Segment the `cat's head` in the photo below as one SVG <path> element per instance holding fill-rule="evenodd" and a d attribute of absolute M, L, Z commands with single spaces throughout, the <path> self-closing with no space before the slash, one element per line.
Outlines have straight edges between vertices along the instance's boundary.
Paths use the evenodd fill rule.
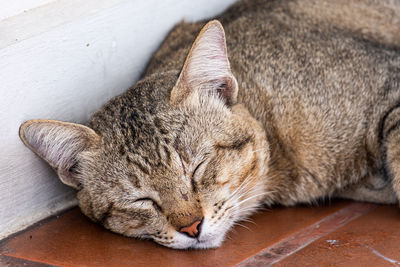
<path fill-rule="evenodd" d="M 124 94 L 113 99 L 94 115 L 88 127 L 82 125 L 48 120 L 34 120 L 24 123 L 20 129 L 20 137 L 26 145 L 51 165 L 64 183 L 77 189 L 80 208 L 87 216 L 115 232 L 128 236 L 151 239 L 162 245 L 174 248 L 210 248 L 219 246 L 234 223 L 254 211 L 265 193 L 264 183 L 261 178 L 265 173 L 269 152 L 264 130 L 242 105 L 236 103 L 238 85 L 230 70 L 223 29 L 219 22 L 213 20 L 203 28 L 193 45 L 181 72 L 170 72 L 152 75 L 139 82 Z"/>

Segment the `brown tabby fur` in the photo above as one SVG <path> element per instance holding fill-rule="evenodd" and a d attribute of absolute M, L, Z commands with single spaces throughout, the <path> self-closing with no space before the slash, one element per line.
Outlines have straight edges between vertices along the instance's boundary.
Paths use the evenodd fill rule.
<path fill-rule="evenodd" d="M 336 196 L 381 203 L 397 203 L 400 195 L 400 65 L 400 1 L 346 0 L 255 0 L 238 2 L 218 18 L 225 30 L 229 63 L 227 59 L 223 29 L 216 20 L 205 25 L 192 47 L 194 39 L 205 23 L 181 23 L 172 30 L 149 64 L 141 80 L 125 93 L 113 99 L 93 116 L 87 127 L 55 121 L 29 121 L 22 125 L 20 135 L 24 143 L 55 168 L 63 182 L 78 189 L 79 206 L 86 215 L 113 231 L 129 236 L 152 239 L 161 244 L 175 248 L 206 248 L 219 246 L 234 223 L 252 213 L 262 204 L 293 205 L 300 202 L 310 203 L 320 198 Z M 180 231 L 198 221 L 202 221 L 197 239 Z"/>

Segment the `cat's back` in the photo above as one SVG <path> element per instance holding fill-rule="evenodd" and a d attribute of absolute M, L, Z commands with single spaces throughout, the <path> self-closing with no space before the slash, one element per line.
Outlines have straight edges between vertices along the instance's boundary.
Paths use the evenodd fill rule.
<path fill-rule="evenodd" d="M 296 1 L 289 0 L 277 1 L 260 1 L 241 1 L 219 18 L 225 27 L 232 69 L 242 87 L 240 98 L 245 101 L 251 95 L 266 95 L 275 96 L 281 100 L 287 97 L 292 100 L 296 98 L 304 104 L 322 104 L 316 102 L 321 101 L 326 105 L 330 103 L 337 107 L 337 102 L 325 103 L 327 99 L 332 100 L 338 95 L 342 97 L 364 94 L 370 99 L 377 97 L 383 87 L 389 87 L 383 83 L 398 76 L 399 69 L 400 41 L 400 2 L 390 1 L 314 1 L 310 0 Z M 260 88 L 263 92 L 248 92 L 254 88 Z"/>
<path fill-rule="evenodd" d="M 379 44 L 388 48 L 400 49 L 400 1 L 394 0 L 305 0 L 246 0 L 239 1 L 216 18 L 223 24 L 226 33 L 230 59 L 235 58 L 237 51 L 253 53 L 256 44 L 260 46 L 274 41 L 283 44 L 287 42 L 287 38 L 292 37 L 288 33 L 296 33 L 300 36 L 310 30 L 320 34 L 330 35 L 334 32 L 346 33 L 347 35 Z M 175 69 L 180 70 L 187 54 L 197 34 L 208 20 L 195 23 L 182 22 L 173 28 L 159 49 L 154 55 L 143 75 Z M 306 36 L 295 40 L 300 43 L 305 40 Z M 324 37 L 319 35 L 317 39 Z"/>
<path fill-rule="evenodd" d="M 385 0 L 381 1 L 367 0 L 318 0 L 249 0 L 238 2 L 218 17 L 225 29 L 229 58 L 232 70 L 239 83 L 239 101 L 243 102 L 254 116 L 265 124 L 274 116 L 287 119 L 288 125 L 301 120 L 305 124 L 304 118 L 314 116 L 313 120 L 317 125 L 322 120 L 345 124 L 357 119 L 362 125 L 366 123 L 358 115 L 372 109 L 380 102 L 384 108 L 400 97 L 396 87 L 400 66 L 400 1 Z M 148 67 L 146 74 L 167 71 L 173 69 L 180 70 L 194 38 L 204 23 L 181 23 L 174 28 L 154 56 Z M 385 108 L 373 111 L 377 118 L 371 118 L 376 121 Z M 298 114 L 299 118 L 286 114 Z M 353 109 L 356 102 L 359 108 Z"/>

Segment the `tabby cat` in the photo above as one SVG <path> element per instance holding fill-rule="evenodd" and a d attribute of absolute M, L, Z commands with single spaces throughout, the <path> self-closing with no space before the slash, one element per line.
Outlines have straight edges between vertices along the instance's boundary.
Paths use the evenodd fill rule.
<path fill-rule="evenodd" d="M 321 198 L 340 197 L 382 203 L 399 203 L 400 188 L 400 2 L 393 0 L 251 0 L 238 2 L 215 20 L 206 23 L 181 23 L 173 29 L 151 61 L 142 79 L 130 89 L 110 101 L 94 114 L 87 126 L 51 120 L 29 120 L 20 127 L 20 136 L 23 142 L 56 170 L 62 182 L 78 190 L 79 205 L 83 213 L 106 228 L 126 236 L 151 239 L 159 244 L 178 249 L 219 247 L 233 224 L 254 212 L 260 205 L 311 203 Z"/>

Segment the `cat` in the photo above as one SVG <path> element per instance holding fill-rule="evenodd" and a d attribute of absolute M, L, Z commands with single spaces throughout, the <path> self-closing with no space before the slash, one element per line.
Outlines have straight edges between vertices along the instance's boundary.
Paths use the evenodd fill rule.
<path fill-rule="evenodd" d="M 153 240 L 162 245 L 177 249 L 195 249 L 214 248 L 221 245 L 227 233 L 236 222 L 251 214 L 263 205 L 279 204 L 289 206 L 299 203 L 312 203 L 321 198 L 340 197 L 380 203 L 398 203 L 400 192 L 400 107 L 400 1 L 345 0 L 268 0 L 248 0 L 236 3 L 214 21 L 193 23 L 182 22 L 173 29 L 153 57 L 141 80 L 123 94 L 112 99 L 93 115 L 87 126 L 52 120 L 30 120 L 20 126 L 20 136 L 25 145 L 49 163 L 57 172 L 62 182 L 76 189 L 80 208 L 85 215 L 106 228 L 126 236 Z"/>

